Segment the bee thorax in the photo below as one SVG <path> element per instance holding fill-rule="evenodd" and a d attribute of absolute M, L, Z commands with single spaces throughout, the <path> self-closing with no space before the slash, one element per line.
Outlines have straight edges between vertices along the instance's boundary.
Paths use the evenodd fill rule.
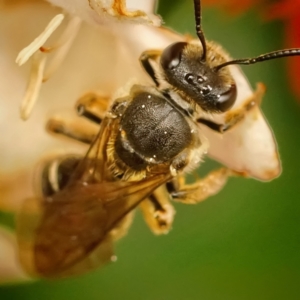
<path fill-rule="evenodd" d="M 152 94 L 144 92 L 135 95 L 120 121 L 120 126 L 122 130 L 117 136 L 115 144 L 116 153 L 123 162 L 131 168 L 136 170 L 140 170 L 151 164 L 168 163 L 184 149 L 189 146 L 192 140 L 192 136 L 190 127 L 183 114 L 162 96 Z"/>

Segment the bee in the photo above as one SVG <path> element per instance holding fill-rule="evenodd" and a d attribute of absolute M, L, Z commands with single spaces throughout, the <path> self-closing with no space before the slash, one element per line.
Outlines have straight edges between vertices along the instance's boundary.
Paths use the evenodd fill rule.
<path fill-rule="evenodd" d="M 206 41 L 201 25 L 201 0 L 194 0 L 195 23 L 198 39 L 173 43 L 163 50 L 147 50 L 140 55 L 141 65 L 153 81 L 153 85 L 130 84 L 123 89 L 107 109 L 108 98 L 93 94 L 89 94 L 80 99 L 76 106 L 78 114 L 99 127 L 98 133 L 86 134 L 77 126 L 69 126 L 54 119 L 49 121 L 48 128 L 51 132 L 67 136 L 90 145 L 85 156 L 73 155 L 62 156 L 47 161 L 40 170 L 40 196 L 26 201 L 17 222 L 18 237 L 21 263 L 30 275 L 51 278 L 64 277 L 86 272 L 116 259 L 113 253 L 113 243 L 124 235 L 129 227 L 133 210 L 138 206 L 142 208 L 146 221 L 152 230 L 158 234 L 166 233 L 170 230 L 175 212 L 169 200 L 174 200 L 186 203 L 197 203 L 219 192 L 225 184 L 229 176 L 237 174 L 233 169 L 221 168 L 190 184 L 185 183 L 185 174 L 198 168 L 201 160 L 208 150 L 208 141 L 198 125 L 202 124 L 219 133 L 226 133 L 247 116 L 248 112 L 260 102 L 259 93 L 243 103 L 238 109 L 230 110 L 235 102 L 239 87 L 232 74 L 231 65 L 250 64 L 288 56 L 300 55 L 300 49 L 289 49 L 272 52 L 252 58 L 231 60 L 223 50 L 215 43 Z M 224 123 L 216 123 L 206 116 L 230 112 L 230 117 L 226 118 Z"/>

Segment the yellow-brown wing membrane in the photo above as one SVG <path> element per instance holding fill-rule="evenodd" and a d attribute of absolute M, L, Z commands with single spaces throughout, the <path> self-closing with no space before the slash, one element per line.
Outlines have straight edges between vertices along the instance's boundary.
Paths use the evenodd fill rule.
<path fill-rule="evenodd" d="M 110 180 L 112 179 L 109 172 L 108 172 L 106 163 L 107 161 L 107 156 L 106 149 L 109 138 L 113 129 L 118 126 L 118 122 L 115 119 L 105 118 L 104 119 L 101 124 L 100 129 L 95 139 L 89 148 L 84 158 L 78 165 L 74 173 L 70 177 L 68 185 L 72 185 L 73 182 L 78 182 L 78 181 L 90 183 L 100 182 L 106 180 Z"/>
<path fill-rule="evenodd" d="M 104 149 L 113 123 L 105 121 L 100 128 L 100 134 L 89 150 L 88 154 L 79 164 L 66 187 L 49 197 L 30 199 L 25 202 L 23 209 L 18 219 L 18 240 L 20 248 L 20 256 L 23 266 L 31 275 L 51 278 L 67 276 L 85 272 L 109 262 L 113 254 L 113 241 L 123 235 L 129 224 L 127 219 L 128 213 L 138 205 L 142 200 L 153 192 L 156 188 L 170 179 L 169 175 L 156 175 L 137 182 L 125 182 L 118 180 L 108 180 L 105 153 Z"/>
<path fill-rule="evenodd" d="M 48 203 L 42 204 L 39 198 L 26 201 L 18 221 L 18 239 L 20 247 L 20 255 L 22 263 L 29 273 L 43 277 L 56 277 L 67 276 L 85 272 L 110 261 L 113 254 L 112 243 L 119 233 L 111 233 L 113 229 L 121 230 L 119 226 L 125 216 L 160 185 L 169 180 L 169 176 L 160 175 L 138 182 L 104 182 L 85 186 L 78 184 L 73 185 L 55 194 Z"/>

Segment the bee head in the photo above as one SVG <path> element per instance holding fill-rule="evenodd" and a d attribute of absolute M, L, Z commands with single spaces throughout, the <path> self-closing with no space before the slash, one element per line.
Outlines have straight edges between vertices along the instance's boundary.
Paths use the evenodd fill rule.
<path fill-rule="evenodd" d="M 231 108 L 235 102 L 237 93 L 236 85 L 227 67 L 217 72 L 214 67 L 219 62 L 224 62 L 224 57 L 219 57 L 218 53 L 206 49 L 205 43 L 205 56 L 203 56 L 204 51 L 204 47 L 198 44 L 194 44 L 183 42 L 177 42 L 167 47 L 163 52 L 161 56 L 160 63 L 164 73 L 165 79 L 180 92 L 197 103 L 203 110 L 211 112 L 224 112 Z"/>
<path fill-rule="evenodd" d="M 231 60 L 227 60 L 210 46 L 207 47 L 205 38 L 201 26 L 201 0 L 194 0 L 194 6 L 196 30 L 200 43 L 196 44 L 183 42 L 177 42 L 167 47 L 163 52 L 160 59 L 160 64 L 163 70 L 165 79 L 180 93 L 186 97 L 191 99 L 204 110 L 208 112 L 219 113 L 225 112 L 233 106 L 236 100 L 237 94 L 237 87 L 228 67 L 226 66 L 236 64 L 243 64 L 248 65 L 267 60 L 290 56 L 296 56 L 300 55 L 300 49 L 288 49 L 275 51 L 252 58 Z"/>

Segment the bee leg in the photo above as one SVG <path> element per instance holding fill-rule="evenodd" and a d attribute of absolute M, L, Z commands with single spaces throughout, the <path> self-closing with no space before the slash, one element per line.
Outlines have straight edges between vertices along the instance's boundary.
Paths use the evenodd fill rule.
<path fill-rule="evenodd" d="M 106 96 L 99 95 L 95 93 L 87 93 L 78 100 L 75 105 L 78 115 L 86 118 L 94 123 L 99 124 L 100 124 L 105 115 L 106 112 L 110 104 L 110 97 Z"/>
<path fill-rule="evenodd" d="M 141 202 L 140 207 L 144 216 L 145 221 L 154 234 L 160 235 L 163 234 L 167 234 L 171 229 L 175 213 L 175 209 L 174 208 L 169 201 L 170 197 L 165 185 L 163 185 L 154 191 L 153 194 Z"/>
<path fill-rule="evenodd" d="M 75 106 L 79 116 L 83 116 L 86 120 L 76 118 L 60 117 L 54 117 L 49 120 L 46 126 L 48 132 L 57 135 L 70 138 L 77 141 L 87 144 L 91 144 L 94 139 L 96 135 L 98 130 L 98 126 L 95 128 L 95 124 L 99 125 L 101 123 L 110 102 L 110 98 L 106 96 L 101 96 L 97 94 L 93 93 L 88 93 L 81 97 L 77 102 Z"/>
<path fill-rule="evenodd" d="M 59 136 L 66 137 L 73 140 L 78 141 L 85 144 L 91 144 L 95 137 L 97 133 L 97 130 L 93 130 L 80 121 L 75 119 L 69 120 L 65 118 L 62 119 L 53 117 L 47 122 L 46 127 L 47 131 L 51 134 L 57 135 Z"/>
<path fill-rule="evenodd" d="M 149 50 L 145 51 L 141 54 L 140 59 L 139 59 L 143 67 L 148 74 L 156 85 L 157 86 L 159 86 L 159 82 L 156 76 L 156 73 L 153 67 L 150 62 L 150 60 L 155 60 L 161 55 L 162 51 L 158 50 Z"/>
<path fill-rule="evenodd" d="M 265 86 L 261 83 L 259 83 L 256 90 L 254 94 L 238 108 L 230 111 L 225 114 L 225 120 L 224 124 L 219 124 L 207 119 L 203 118 L 196 119 L 198 120 L 196 121 L 207 126 L 211 129 L 218 132 L 223 133 L 229 130 L 242 121 L 245 117 L 249 111 L 258 106 L 259 106 L 265 93 Z"/>
<path fill-rule="evenodd" d="M 197 122 L 207 126 L 208 127 L 212 130 L 217 132 L 222 133 L 224 132 L 224 124 L 215 123 L 214 121 L 203 118 L 199 118 L 198 120 L 197 118 Z"/>
<path fill-rule="evenodd" d="M 226 168 L 220 168 L 220 169 L 210 172 L 205 178 L 197 180 L 194 184 L 185 184 L 184 176 L 179 176 L 171 182 L 167 183 L 167 188 L 173 200 L 185 203 L 186 204 L 195 204 L 204 200 L 209 197 L 218 193 L 225 185 L 229 176 L 236 174 L 232 171 Z"/>

